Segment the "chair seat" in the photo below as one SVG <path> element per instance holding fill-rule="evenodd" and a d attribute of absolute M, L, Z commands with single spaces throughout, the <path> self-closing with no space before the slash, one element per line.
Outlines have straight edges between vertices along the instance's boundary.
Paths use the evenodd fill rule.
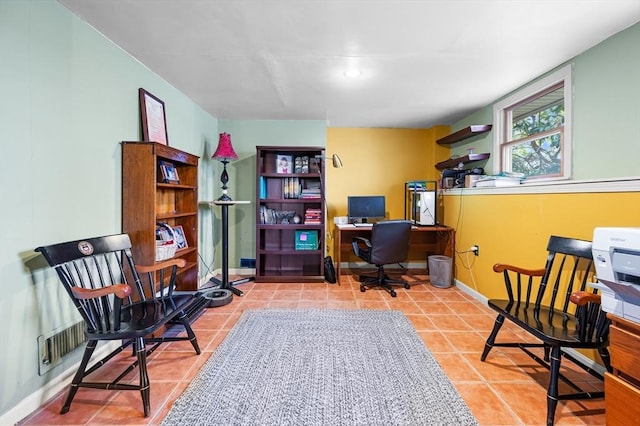
<path fill-rule="evenodd" d="M 185 295 L 173 296 L 173 300 L 175 304 L 175 309 L 169 299 L 161 298 L 144 301 L 121 307 L 120 324 L 120 329 L 116 331 L 110 330 L 99 331 L 91 330 L 86 331 L 88 339 L 109 340 L 132 339 L 138 337 L 144 337 L 163 327 L 170 321 L 176 317 L 177 313 L 188 308 L 197 299 L 193 297 L 199 293 L 195 293 L 191 295 Z"/>
<path fill-rule="evenodd" d="M 508 300 L 492 299 L 488 301 L 488 306 L 495 310 L 509 319 L 544 342 L 553 345 L 559 345 L 565 347 L 594 348 L 608 346 L 607 341 L 580 341 L 579 336 L 577 319 L 573 315 L 553 310 L 543 304 L 539 308 L 538 316 L 534 314 L 534 306 L 530 305 L 526 310 L 523 306 Z M 550 313 L 553 311 L 553 315 L 550 322 Z"/>

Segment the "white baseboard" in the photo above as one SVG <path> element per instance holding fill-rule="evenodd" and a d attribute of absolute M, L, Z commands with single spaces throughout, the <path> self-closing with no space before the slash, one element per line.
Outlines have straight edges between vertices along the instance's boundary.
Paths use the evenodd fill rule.
<path fill-rule="evenodd" d="M 69 385 L 80 363 L 80 361 L 49 381 L 44 386 L 22 400 L 15 406 L 5 413 L 0 416 L 0 425 L 14 425 L 41 407 L 48 401 Z M 120 341 L 114 341 L 103 345 L 95 351 L 93 356 L 94 362 L 99 360 L 110 352 L 114 350 L 121 344 Z"/>
<path fill-rule="evenodd" d="M 580 352 L 576 350 L 571 348 L 567 348 L 562 350 L 575 358 L 584 365 L 589 367 L 603 376 L 606 371 L 606 368 Z M 465 284 L 458 280 L 454 280 L 457 287 L 464 292 L 470 295 L 482 303 L 487 304 L 488 298 L 479 293 Z"/>

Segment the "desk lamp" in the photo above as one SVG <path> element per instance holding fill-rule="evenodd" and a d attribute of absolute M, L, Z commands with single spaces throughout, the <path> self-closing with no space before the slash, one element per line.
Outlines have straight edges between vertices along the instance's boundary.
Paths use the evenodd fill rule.
<path fill-rule="evenodd" d="M 227 193 L 228 188 L 227 185 L 229 178 L 226 168 L 227 163 L 231 160 L 239 158 L 232 147 L 230 134 L 226 133 L 221 133 L 219 136 L 219 143 L 215 152 L 211 158 L 221 161 L 223 164 L 223 171 L 220 177 L 222 185 L 222 194 L 218 200 L 219 201 L 232 201 L 231 197 Z"/>

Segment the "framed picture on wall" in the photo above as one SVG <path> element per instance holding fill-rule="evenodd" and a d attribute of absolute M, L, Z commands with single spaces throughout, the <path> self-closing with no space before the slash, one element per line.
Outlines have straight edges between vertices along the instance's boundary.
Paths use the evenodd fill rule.
<path fill-rule="evenodd" d="M 143 141 L 148 142 L 155 142 L 168 145 L 168 138 L 166 120 L 165 103 L 158 98 L 141 88 L 139 90 L 139 97 L 142 125 L 142 131 Z"/>

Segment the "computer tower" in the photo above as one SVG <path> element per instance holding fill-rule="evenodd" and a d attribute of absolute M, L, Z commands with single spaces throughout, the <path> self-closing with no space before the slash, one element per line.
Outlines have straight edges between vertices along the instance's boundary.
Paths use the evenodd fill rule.
<path fill-rule="evenodd" d="M 437 225 L 436 212 L 436 191 L 422 190 L 413 190 L 409 192 L 411 199 L 410 205 L 411 215 L 410 220 L 416 225 Z"/>

